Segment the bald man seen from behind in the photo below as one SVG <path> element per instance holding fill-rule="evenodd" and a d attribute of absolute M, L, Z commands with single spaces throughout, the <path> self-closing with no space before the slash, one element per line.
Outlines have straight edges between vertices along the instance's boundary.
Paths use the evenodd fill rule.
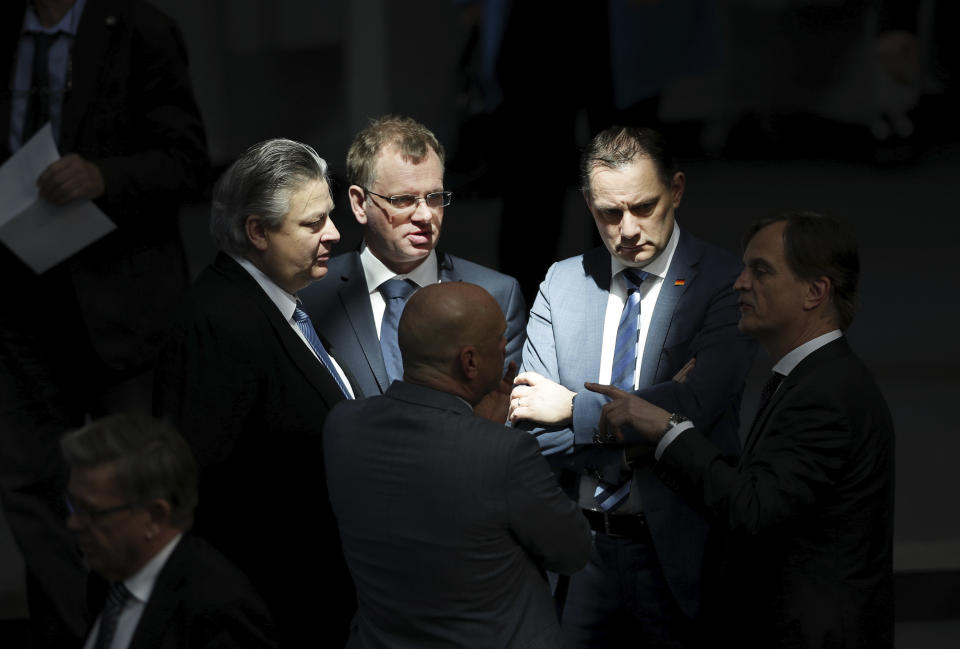
<path fill-rule="evenodd" d="M 559 627 L 544 569 L 568 574 L 582 568 L 590 552 L 590 530 L 575 504 L 561 492 L 533 436 L 474 414 L 474 406 L 497 404 L 496 420 L 505 421 L 509 386 L 501 388 L 507 322 L 497 302 L 483 289 L 470 283 L 450 282 L 423 287 L 408 300 L 397 330 L 405 374 L 380 396 L 339 404 L 327 418 L 324 434 L 325 457 L 330 496 L 346 558 L 357 588 L 358 612 L 348 647 L 379 648 L 434 646 L 543 648 L 560 646 Z"/>

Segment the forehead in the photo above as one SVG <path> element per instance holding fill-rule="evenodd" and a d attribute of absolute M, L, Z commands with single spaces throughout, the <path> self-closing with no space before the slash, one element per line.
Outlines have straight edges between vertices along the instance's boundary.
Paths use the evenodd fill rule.
<path fill-rule="evenodd" d="M 595 166 L 590 173 L 590 188 L 593 199 L 598 202 L 619 201 L 630 199 L 642 199 L 655 197 L 667 189 L 658 176 L 655 165 L 649 157 L 641 157 L 624 166 L 618 167 Z"/>
<path fill-rule="evenodd" d="M 783 240 L 786 222 L 780 221 L 766 226 L 757 231 L 748 242 L 744 254 L 744 260 L 748 262 L 755 259 L 763 259 L 770 263 L 785 262 L 785 254 Z"/>
<path fill-rule="evenodd" d="M 290 196 L 287 217 L 297 218 L 305 214 L 331 211 L 333 207 L 333 201 L 326 181 L 321 178 L 306 181 L 293 190 Z"/>
<path fill-rule="evenodd" d="M 80 466 L 71 468 L 68 489 L 72 496 L 96 504 L 117 499 L 121 496 L 116 480 L 116 463 L 111 462 L 92 466 Z"/>
<path fill-rule="evenodd" d="M 396 146 L 390 145 L 381 150 L 376 160 L 374 168 L 374 181 L 378 188 L 391 195 L 408 191 L 437 190 L 442 189 L 444 169 L 438 156 L 430 147 L 422 160 L 417 163 L 403 157 L 400 151 Z"/>

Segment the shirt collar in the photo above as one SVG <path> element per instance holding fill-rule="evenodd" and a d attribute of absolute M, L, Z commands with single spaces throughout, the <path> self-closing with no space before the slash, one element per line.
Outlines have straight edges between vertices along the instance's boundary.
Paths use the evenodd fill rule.
<path fill-rule="evenodd" d="M 651 275 L 661 278 L 665 277 L 677 247 L 679 238 L 679 224 L 674 220 L 673 231 L 663 251 L 654 259 L 640 269 Z M 628 268 L 619 258 L 614 255 L 610 255 L 611 261 L 611 277 L 615 277 L 619 273 Z"/>
<path fill-rule="evenodd" d="M 801 345 L 795 348 L 782 357 L 773 367 L 773 371 L 785 376 L 789 375 L 798 364 L 805 358 L 816 350 L 841 337 L 842 333 L 838 328 L 827 333 L 812 339 Z"/>
<path fill-rule="evenodd" d="M 124 585 L 131 594 L 141 602 L 146 603 L 150 597 L 159 573 L 182 537 L 182 533 L 178 533 L 175 537 L 145 564 L 138 572 L 124 580 Z"/>
<path fill-rule="evenodd" d="M 415 282 L 420 287 L 431 285 L 439 281 L 439 266 L 436 251 L 432 250 L 428 256 L 415 268 L 411 272 L 404 274 L 396 274 L 391 270 L 380 260 L 376 257 L 364 242 L 361 248 L 360 257 L 369 293 L 377 291 L 380 285 L 384 282 L 395 277 L 408 278 Z"/>
<path fill-rule="evenodd" d="M 86 0 L 76 0 L 72 7 L 66 12 L 59 22 L 51 27 L 46 27 L 42 25 L 36 13 L 32 2 L 28 2 L 26 11 L 24 15 L 23 32 L 28 33 L 37 32 L 51 34 L 56 34 L 59 32 L 63 32 L 72 36 L 76 36 L 78 24 L 84 8 Z"/>
<path fill-rule="evenodd" d="M 246 258 L 240 257 L 231 253 L 227 253 L 249 273 L 280 311 L 286 320 L 290 320 L 293 316 L 298 303 L 297 298 L 280 287 L 261 270 Z"/>

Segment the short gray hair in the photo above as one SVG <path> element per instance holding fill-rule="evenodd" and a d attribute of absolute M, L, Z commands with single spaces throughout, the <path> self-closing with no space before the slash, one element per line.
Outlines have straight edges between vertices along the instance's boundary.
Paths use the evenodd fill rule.
<path fill-rule="evenodd" d="M 186 531 L 192 524 L 194 511 L 198 501 L 197 466 L 189 446 L 171 425 L 148 416 L 137 414 L 115 414 L 95 421 L 80 429 L 64 435 L 60 442 L 63 457 L 71 468 L 116 463 L 116 479 L 118 487 L 127 501 L 133 503 L 144 503 L 155 498 L 165 499 L 171 505 L 171 524 Z"/>
<path fill-rule="evenodd" d="M 211 235 L 219 249 L 241 256 L 250 250 L 251 244 L 246 234 L 245 223 L 250 214 L 260 216 L 268 228 L 278 228 L 289 211 L 290 197 L 307 182 L 323 179 L 330 188 L 328 165 L 311 146 L 290 140 L 278 138 L 264 141 L 250 147 L 223 173 L 213 189 L 210 228 Z"/>

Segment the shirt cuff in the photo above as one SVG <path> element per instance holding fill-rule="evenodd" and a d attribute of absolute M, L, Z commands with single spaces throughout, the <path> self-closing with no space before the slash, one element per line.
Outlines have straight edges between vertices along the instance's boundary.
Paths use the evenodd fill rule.
<path fill-rule="evenodd" d="M 654 456 L 657 461 L 659 461 L 663 453 L 670 444 L 675 440 L 677 436 L 684 431 L 694 427 L 694 423 L 688 420 L 671 426 L 662 437 L 655 449 Z"/>

